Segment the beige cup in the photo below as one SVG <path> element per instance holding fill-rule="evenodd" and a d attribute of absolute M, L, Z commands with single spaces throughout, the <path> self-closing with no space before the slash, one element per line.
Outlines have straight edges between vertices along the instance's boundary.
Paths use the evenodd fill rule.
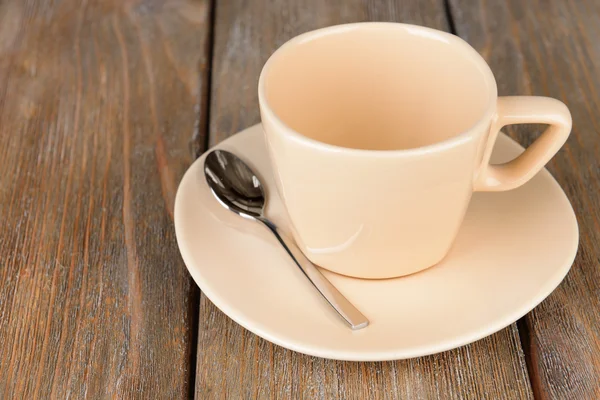
<path fill-rule="evenodd" d="M 479 54 L 460 38 L 450 34 L 418 26 L 390 23 L 360 23 L 330 27 L 303 34 L 289 41 L 274 53 L 263 68 L 259 83 L 259 98 L 262 121 L 278 189 L 294 228 L 294 235 L 301 248 L 311 261 L 331 271 L 360 278 L 389 278 L 413 273 L 438 263 L 448 252 L 459 229 L 473 191 L 502 191 L 516 188 L 531 179 L 563 145 L 571 130 L 571 116 L 566 106 L 556 99 L 528 96 L 498 97 L 495 79 L 489 67 Z M 489 159 L 498 133 L 502 126 L 520 123 L 543 123 L 551 125 L 521 156 L 505 164 L 489 165 Z"/>

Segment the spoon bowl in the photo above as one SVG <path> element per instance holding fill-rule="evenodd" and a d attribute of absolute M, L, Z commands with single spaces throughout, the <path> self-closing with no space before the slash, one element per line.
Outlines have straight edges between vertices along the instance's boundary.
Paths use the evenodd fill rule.
<path fill-rule="evenodd" d="M 215 196 L 225 207 L 238 214 L 245 217 L 256 218 L 261 217 L 266 203 L 263 187 L 259 179 L 249 167 L 240 158 L 229 152 L 221 150 L 215 150 L 208 154 L 205 161 L 204 170 L 207 182 L 211 190 Z"/>

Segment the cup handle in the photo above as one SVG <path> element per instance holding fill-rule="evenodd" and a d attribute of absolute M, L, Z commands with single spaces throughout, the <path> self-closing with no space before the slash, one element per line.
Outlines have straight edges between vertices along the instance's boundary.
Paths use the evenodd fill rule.
<path fill-rule="evenodd" d="M 482 166 L 474 184 L 474 191 L 504 191 L 516 188 L 524 184 L 540 171 L 549 160 L 555 155 L 565 142 L 570 133 L 572 124 L 571 114 L 565 104 L 553 98 L 532 96 L 506 96 L 498 98 L 496 115 L 492 121 L 490 135 L 484 152 Z M 533 143 L 519 156 L 511 161 L 501 164 L 489 164 L 490 157 L 500 129 L 507 125 L 521 123 L 542 123 L 550 125 L 537 140 Z"/>

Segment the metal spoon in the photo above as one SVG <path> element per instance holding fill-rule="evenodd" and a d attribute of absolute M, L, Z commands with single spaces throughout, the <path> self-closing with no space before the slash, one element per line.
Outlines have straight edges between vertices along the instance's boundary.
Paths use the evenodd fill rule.
<path fill-rule="evenodd" d="M 215 150 L 208 154 L 205 160 L 204 169 L 206 180 L 213 194 L 224 207 L 247 219 L 258 221 L 265 225 L 277 239 L 295 263 L 320 293 L 346 322 L 355 330 L 361 329 L 367 326 L 369 322 L 365 316 L 358 310 L 323 276 L 315 265 L 309 261 L 293 241 L 281 233 L 277 227 L 263 215 L 266 200 L 260 180 L 244 162 L 232 153 L 222 150 Z"/>

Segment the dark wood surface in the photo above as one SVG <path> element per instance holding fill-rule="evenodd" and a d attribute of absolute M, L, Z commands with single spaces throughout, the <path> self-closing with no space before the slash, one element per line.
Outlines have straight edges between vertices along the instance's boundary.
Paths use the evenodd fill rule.
<path fill-rule="evenodd" d="M 600 62 L 600 4 L 594 1 L 442 0 L 413 1 L 373 0 L 330 2 L 315 0 L 174 0 L 161 2 L 152 0 L 0 1 L 0 296 L 0 398 L 195 398 L 484 399 L 600 399 L 600 199 L 600 79 L 596 70 Z M 333 24 L 369 20 L 406 22 L 457 32 L 487 58 L 499 82 L 500 94 L 532 94 L 558 97 L 570 106 L 574 122 L 572 138 L 548 167 L 568 194 L 577 214 L 581 235 L 580 252 L 568 277 L 548 299 L 519 322 L 486 339 L 450 352 L 406 361 L 374 363 L 335 362 L 298 354 L 266 342 L 235 324 L 197 291 L 178 254 L 172 223 L 172 207 L 177 184 L 190 162 L 210 146 L 259 121 L 256 87 L 261 66 L 279 45 L 301 32 Z M 540 127 L 515 127 L 508 132 L 526 146 Z"/>
<path fill-rule="evenodd" d="M 546 95 L 560 99 L 570 107 L 574 122 L 572 134 L 564 148 L 547 166 L 567 194 L 575 210 L 580 228 L 580 247 L 575 263 L 566 279 L 554 293 L 524 319 L 521 325 L 532 385 L 537 398 L 560 399 L 600 399 L 600 129 L 600 45 L 600 1 L 480 1 L 452 0 L 451 8 L 458 34 L 467 40 L 487 59 L 497 78 L 501 95 L 516 94 Z M 532 129 L 512 129 L 510 135 L 526 145 L 536 137 Z"/>
<path fill-rule="evenodd" d="M 196 389 L 196 399 L 223 396 L 227 398 L 385 399 L 400 398 L 444 399 L 487 398 L 523 399 L 532 397 L 524 359 L 515 325 L 479 342 L 454 351 L 412 360 L 380 363 L 359 363 L 330 361 L 302 355 L 264 341 L 237 325 L 215 307 L 206 297 L 202 297 L 200 307 Z M 444 30 L 449 29 L 442 1 L 376 1 L 324 2 L 319 0 L 287 1 L 253 1 L 232 0 L 225 3 L 217 3 L 215 18 L 210 115 L 210 144 L 216 143 L 244 128 L 258 122 L 257 84 L 259 73 L 268 56 L 285 41 L 302 32 L 333 24 L 368 20 L 399 21 L 424 25 Z"/>
<path fill-rule="evenodd" d="M 30 1 L 12 0 L 0 2 L 0 234 L 0 399 L 133 398 L 185 398 L 193 385 L 198 294 L 180 258 L 176 244 L 171 215 L 177 184 L 192 158 L 187 147 L 199 116 L 196 109 L 203 89 L 201 65 L 206 64 L 210 8 L 208 1 Z"/>

